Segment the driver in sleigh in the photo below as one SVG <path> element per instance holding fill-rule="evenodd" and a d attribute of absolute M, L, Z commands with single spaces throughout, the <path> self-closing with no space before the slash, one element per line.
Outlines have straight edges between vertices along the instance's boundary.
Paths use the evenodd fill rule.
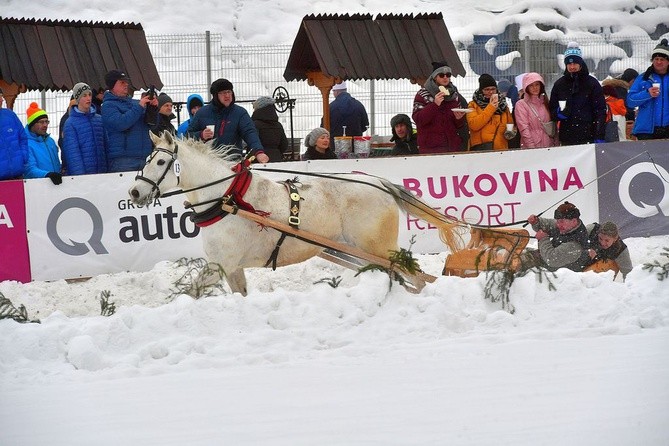
<path fill-rule="evenodd" d="M 552 271 L 562 268 L 566 268 L 576 271 L 583 271 L 591 262 L 588 250 L 590 245 L 588 232 L 580 217 L 580 210 L 573 204 L 566 201 L 555 210 L 553 219 L 542 218 L 535 215 L 530 215 L 527 220 L 536 232 L 535 236 L 538 241 L 538 250 L 526 250 L 521 256 L 521 269 L 526 270 L 533 267 L 542 267 Z"/>

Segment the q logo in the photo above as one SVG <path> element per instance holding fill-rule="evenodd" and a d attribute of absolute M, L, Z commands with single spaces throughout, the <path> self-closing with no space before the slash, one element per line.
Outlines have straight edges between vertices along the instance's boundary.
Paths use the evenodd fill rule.
<path fill-rule="evenodd" d="M 648 162 L 635 164 L 624 172 L 620 179 L 618 190 L 620 200 L 625 209 L 631 214 L 639 218 L 647 218 L 661 213 L 666 216 L 669 216 L 669 192 L 665 178 L 669 177 L 669 172 L 661 166 Z M 638 204 L 631 198 L 630 193 L 631 185 L 635 177 L 640 174 L 650 174 L 659 178 L 663 188 L 662 198 L 658 204 L 654 205 L 647 204 L 639 200 Z"/>
<path fill-rule="evenodd" d="M 84 255 L 90 251 L 85 243 L 79 243 L 69 239 L 69 243 L 62 240 L 57 230 L 57 224 L 59 219 L 64 212 L 70 209 L 76 208 L 84 211 L 90 216 L 93 226 L 93 230 L 89 239 L 88 243 L 96 254 L 108 254 L 107 250 L 103 245 L 101 241 L 103 230 L 103 223 L 102 218 L 97 208 L 90 202 L 82 198 L 68 198 L 57 204 L 52 210 L 47 219 L 47 234 L 50 240 L 56 248 L 66 254 L 74 256 Z"/>

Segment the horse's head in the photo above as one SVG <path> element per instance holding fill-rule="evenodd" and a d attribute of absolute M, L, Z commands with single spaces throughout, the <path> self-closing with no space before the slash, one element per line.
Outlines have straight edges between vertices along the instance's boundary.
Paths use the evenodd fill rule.
<path fill-rule="evenodd" d="M 154 149 L 148 157 L 145 165 L 141 172 L 135 177 L 135 181 L 129 190 L 129 194 L 133 202 L 138 205 L 143 206 L 149 203 L 169 189 L 176 188 L 179 184 L 180 165 L 177 158 L 178 150 L 177 143 L 169 132 L 163 132 L 160 137 L 149 132 L 150 137 L 154 145 Z"/>

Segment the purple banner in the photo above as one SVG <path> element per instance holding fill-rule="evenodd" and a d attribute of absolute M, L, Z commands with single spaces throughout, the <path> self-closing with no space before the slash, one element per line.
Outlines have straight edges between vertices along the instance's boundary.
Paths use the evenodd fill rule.
<path fill-rule="evenodd" d="M 598 181 L 600 222 L 613 221 L 619 226 L 622 237 L 640 237 L 669 234 L 669 140 L 655 140 L 632 143 L 628 142 L 596 144 L 596 157 Z"/>
<path fill-rule="evenodd" d="M 30 282 L 31 276 L 26 227 L 26 220 L 23 181 L 17 180 L 15 181 L 0 181 L 0 281 L 7 280 L 14 280 L 22 282 Z"/>

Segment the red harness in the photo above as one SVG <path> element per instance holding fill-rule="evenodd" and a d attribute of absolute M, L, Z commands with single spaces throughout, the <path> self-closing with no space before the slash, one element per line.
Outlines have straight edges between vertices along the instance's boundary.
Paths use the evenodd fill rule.
<path fill-rule="evenodd" d="M 251 183 L 252 178 L 252 174 L 248 167 L 250 166 L 250 160 L 246 159 L 233 167 L 232 171 L 237 173 L 229 187 L 225 193 L 223 203 L 236 205 L 241 209 L 260 215 L 265 216 L 271 215 L 269 213 L 255 210 L 253 206 L 245 201 L 243 198 Z M 214 224 L 228 214 L 222 210 L 207 220 L 194 223 L 199 227 L 205 227 Z"/>

